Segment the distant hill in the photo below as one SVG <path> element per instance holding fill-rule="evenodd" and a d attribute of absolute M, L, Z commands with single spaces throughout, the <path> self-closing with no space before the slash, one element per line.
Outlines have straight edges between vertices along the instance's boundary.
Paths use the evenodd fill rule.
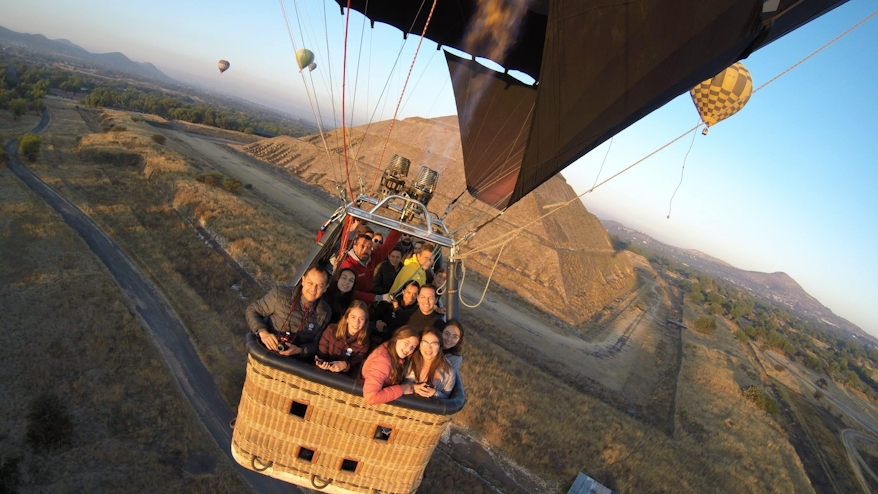
<path fill-rule="evenodd" d="M 662 243 L 646 234 L 626 227 L 618 222 L 610 220 L 600 220 L 609 233 L 615 235 L 624 241 L 632 243 L 661 255 L 681 265 L 689 267 L 735 286 L 763 299 L 768 300 L 810 319 L 820 321 L 860 337 L 873 338 L 859 327 L 834 313 L 809 294 L 792 278 L 784 272 L 766 273 L 743 270 L 694 249 L 684 249 Z"/>
<path fill-rule="evenodd" d="M 495 267 L 499 246 L 466 258 L 466 267 L 484 276 L 494 271 L 493 282 L 538 306 L 568 324 L 580 324 L 588 320 L 613 300 L 634 287 L 637 276 L 627 257 L 617 255 L 603 226 L 579 201 L 547 218 L 539 219 L 553 205 L 577 196 L 559 173 L 487 225 L 467 244 L 466 250 L 476 249 L 503 234 L 525 225 L 526 229 L 508 243 Z M 456 115 L 429 119 L 414 117 L 396 121 L 381 164 L 370 161 L 379 160 L 391 120 L 351 128 L 348 144 L 352 182 L 359 183 L 360 176 L 370 186 L 395 153 L 411 159 L 410 179 L 415 177 L 422 164 L 440 172 L 439 185 L 429 208 L 440 213 L 460 194 L 466 190 L 459 128 Z M 341 134 L 337 131 L 329 131 L 327 138 L 331 161 L 319 135 L 300 138 L 280 137 L 260 141 L 243 147 L 243 151 L 283 169 L 303 180 L 321 186 L 333 195 L 337 192 L 336 184 L 343 179 L 344 162 Z M 472 228 L 491 219 L 498 212 L 468 197 L 463 197 L 444 220 L 450 228 Z M 480 286 L 481 281 L 471 278 L 465 282 Z"/>
<path fill-rule="evenodd" d="M 179 83 L 166 75 L 150 63 L 140 63 L 132 61 L 122 53 L 116 52 L 101 54 L 94 54 L 65 39 L 51 40 L 40 34 L 28 34 L 15 32 L 0 26 L 0 45 L 5 49 L 23 49 L 47 55 L 52 55 L 56 57 L 88 62 L 92 64 L 137 76 L 169 83 Z"/>

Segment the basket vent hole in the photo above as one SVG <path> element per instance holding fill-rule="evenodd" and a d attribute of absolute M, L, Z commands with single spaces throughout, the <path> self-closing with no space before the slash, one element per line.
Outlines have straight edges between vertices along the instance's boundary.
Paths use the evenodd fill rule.
<path fill-rule="evenodd" d="M 313 459 L 315 452 L 314 450 L 308 449 L 304 447 L 300 447 L 297 456 L 297 458 L 310 463 Z"/>
<path fill-rule="evenodd" d="M 356 472 L 357 466 L 358 466 L 358 462 L 354 460 L 348 459 L 343 459 L 340 470 L 350 472 Z"/>
<path fill-rule="evenodd" d="M 308 404 L 293 401 L 290 410 L 289 414 L 305 419 L 308 407 Z"/>
<path fill-rule="evenodd" d="M 389 441 L 393 431 L 392 428 L 389 427 L 377 426 L 373 438 L 380 441 Z"/>

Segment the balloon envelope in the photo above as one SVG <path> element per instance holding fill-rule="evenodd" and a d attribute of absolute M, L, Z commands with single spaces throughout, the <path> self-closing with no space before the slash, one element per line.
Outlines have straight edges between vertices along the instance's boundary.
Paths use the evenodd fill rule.
<path fill-rule="evenodd" d="M 752 79 L 749 71 L 742 63 L 737 62 L 712 78 L 702 82 L 691 89 L 690 94 L 705 126 L 703 133 L 707 134 L 708 128 L 733 115 L 742 109 L 749 99 L 752 93 Z"/>
<path fill-rule="evenodd" d="M 303 69 L 311 64 L 314 60 L 314 56 L 313 52 L 307 49 L 303 48 L 296 51 L 296 57 L 299 68 Z"/>
<path fill-rule="evenodd" d="M 218 65 L 217 63 L 220 73 L 221 73 L 225 72 L 230 66 L 229 62 L 225 60 L 219 60 Z"/>
<path fill-rule="evenodd" d="M 316 62 L 313 62 L 308 65 L 309 71 L 312 71 L 316 69 L 317 67 L 317 66 Z"/>

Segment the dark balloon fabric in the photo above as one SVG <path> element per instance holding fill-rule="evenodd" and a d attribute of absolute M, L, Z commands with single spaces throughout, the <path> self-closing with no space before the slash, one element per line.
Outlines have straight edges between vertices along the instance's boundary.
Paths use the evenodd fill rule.
<path fill-rule="evenodd" d="M 491 57 L 492 43 L 472 43 L 466 35 L 470 25 L 479 22 L 479 2 L 472 0 L 446 0 L 437 2 L 426 36 L 438 43 L 466 51 L 474 56 L 492 59 L 509 70 L 519 70 L 534 77 L 539 84 L 527 89 L 500 74 L 485 74 L 477 63 L 446 54 L 455 90 L 461 131 L 468 190 L 485 203 L 502 208 L 515 202 L 579 158 L 646 115 L 758 49 L 841 4 L 847 0 L 644 0 L 636 3 L 613 0 L 535 0 L 527 4 L 515 40 L 501 61 Z M 351 0 L 351 7 L 375 21 L 390 24 L 405 32 L 421 34 L 432 2 L 388 0 Z M 520 1 L 508 1 L 504 5 L 522 5 Z M 343 7 L 348 0 L 336 0 Z"/>

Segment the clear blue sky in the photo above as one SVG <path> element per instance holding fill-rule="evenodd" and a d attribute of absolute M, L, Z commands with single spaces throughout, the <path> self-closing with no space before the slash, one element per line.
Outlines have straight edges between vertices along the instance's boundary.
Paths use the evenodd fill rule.
<path fill-rule="evenodd" d="M 684 179 L 667 220 L 668 204 L 678 182 L 683 159 L 692 140 L 689 136 L 584 198 L 587 208 L 602 218 L 614 219 L 675 246 L 697 249 L 743 269 L 768 272 L 785 271 L 828 308 L 878 336 L 878 195 L 878 140 L 876 136 L 878 61 L 878 17 L 873 19 L 752 97 L 744 111 L 712 128 L 708 136 L 697 135 L 687 161 Z M 0 25 L 18 32 L 39 33 L 53 39 L 64 38 L 92 52 L 120 51 L 137 62 L 151 62 L 170 76 L 307 117 L 312 115 L 278 2 L 185 1 L 15 0 L 5 10 Z M 350 23 L 348 108 L 354 107 L 355 123 L 363 123 L 377 106 L 376 121 L 391 117 L 419 37 L 411 35 L 404 45 L 400 31 L 381 25 L 363 30 L 362 17 L 354 13 Z M 310 0 L 285 4 L 297 46 L 307 46 L 317 54 L 318 69 L 313 74 L 321 111 L 330 127 L 339 118 L 343 21 L 335 2 Z M 871 13 L 878 5 L 867 0 L 853 0 L 744 60 L 758 87 Z M 688 95 L 683 95 L 616 136 L 600 178 L 608 177 L 695 125 L 699 119 Z M 400 115 L 432 117 L 456 113 L 444 58 L 431 41 L 424 40 Z M 570 184 L 580 192 L 591 187 L 609 144 L 605 144 L 562 172 Z M 232 62 L 230 70 L 220 76 L 215 64 L 221 57 Z M 386 82 L 390 98 L 378 99 Z M 395 70 L 393 65 L 402 44 L 403 50 Z"/>

